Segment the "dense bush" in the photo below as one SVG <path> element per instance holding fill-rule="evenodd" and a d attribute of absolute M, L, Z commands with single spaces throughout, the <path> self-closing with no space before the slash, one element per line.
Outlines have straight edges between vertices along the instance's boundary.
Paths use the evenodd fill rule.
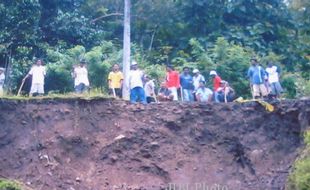
<path fill-rule="evenodd" d="M 304 139 L 306 146 L 305 150 L 303 152 L 300 157 L 296 162 L 294 166 L 294 169 L 288 180 L 287 190 L 306 190 L 310 189 L 310 131 L 307 131 L 305 134 Z"/>
<path fill-rule="evenodd" d="M 0 190 L 21 190 L 20 186 L 14 182 L 2 179 L 0 179 Z"/>
<path fill-rule="evenodd" d="M 107 77 L 113 64 L 122 64 L 122 52 L 120 47 L 110 41 L 103 41 L 100 45 L 87 50 L 84 46 L 78 45 L 71 48 L 67 48 L 60 45 L 56 47 L 45 46 L 46 51 L 45 60 L 47 69 L 46 84 L 45 88 L 47 92 L 62 93 L 73 91 L 74 80 L 72 76 L 73 66 L 79 63 L 79 60 L 84 59 L 88 62 L 87 66 L 89 71 L 89 76 L 91 87 L 103 91 L 107 91 Z M 198 68 L 208 81 L 208 86 L 212 88 L 212 82 L 208 75 L 211 70 L 216 70 L 223 80 L 227 80 L 236 91 L 238 96 L 250 97 L 250 93 L 249 82 L 246 75 L 250 64 L 250 58 L 256 53 L 253 49 L 231 42 L 220 36 L 211 47 L 205 48 L 199 40 L 194 38 L 188 42 L 188 53 L 184 51 L 179 51 L 176 56 L 171 61 L 178 71 L 182 72 L 182 67 L 187 66 L 193 69 Z M 133 46 L 133 54 L 132 59 L 136 59 L 142 69 L 155 80 L 158 86 L 160 82 L 165 80 L 166 71 L 165 67 L 167 63 L 164 58 L 162 64 L 153 64 L 147 57 L 147 53 L 134 44 Z M 309 81 L 297 75 L 282 69 L 282 83 L 285 90 L 285 97 L 291 98 L 309 95 Z M 22 79 L 28 72 L 34 60 L 22 56 L 19 60 L 14 60 L 12 67 L 11 80 L 12 91 L 16 91 Z M 270 51 L 266 56 L 259 57 L 263 67 L 266 67 L 266 63 L 271 60 L 281 68 L 285 67 L 281 63 L 282 57 Z M 29 51 L 25 48 L 19 51 L 25 54 Z M 170 51 L 168 46 L 165 51 Z"/>

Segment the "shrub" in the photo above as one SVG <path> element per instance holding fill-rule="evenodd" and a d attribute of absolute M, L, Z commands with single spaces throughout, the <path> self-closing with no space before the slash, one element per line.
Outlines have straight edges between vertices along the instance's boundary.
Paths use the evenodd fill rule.
<path fill-rule="evenodd" d="M 21 187 L 16 183 L 8 180 L 2 179 L 0 179 L 0 190 L 21 190 Z"/>
<path fill-rule="evenodd" d="M 306 131 L 304 135 L 304 141 L 306 145 L 305 149 L 298 160 L 295 163 L 293 172 L 291 174 L 288 179 L 287 189 L 290 190 L 306 190 L 310 189 L 310 131 Z"/>

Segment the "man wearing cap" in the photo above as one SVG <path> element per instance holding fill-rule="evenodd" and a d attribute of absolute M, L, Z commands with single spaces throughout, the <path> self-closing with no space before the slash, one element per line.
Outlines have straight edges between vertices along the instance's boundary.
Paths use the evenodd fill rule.
<path fill-rule="evenodd" d="M 35 66 L 34 64 L 31 69 L 24 79 L 24 80 L 30 76 L 32 76 L 32 82 L 30 92 L 30 96 L 32 96 L 36 94 L 41 95 L 45 94 L 44 93 L 44 79 L 46 74 L 46 70 L 44 66 L 43 65 L 42 66 L 43 62 L 41 59 L 37 59 Z"/>
<path fill-rule="evenodd" d="M 168 89 L 172 92 L 173 96 L 173 100 L 176 101 L 178 100 L 178 90 L 180 87 L 180 79 L 179 74 L 178 72 L 174 70 L 173 66 L 169 65 L 166 68 L 167 72 L 166 79 L 166 85 Z"/>
<path fill-rule="evenodd" d="M 131 69 L 129 73 L 129 83 L 130 95 L 130 99 L 131 103 L 142 102 L 140 103 L 146 104 L 146 100 L 145 93 L 143 86 L 143 81 L 144 73 L 140 70 L 138 68 L 137 62 L 135 61 L 133 61 L 131 65 Z"/>
<path fill-rule="evenodd" d="M 123 73 L 119 70 L 119 66 L 118 64 L 114 64 L 112 70 L 109 74 L 108 77 L 109 87 L 109 91 L 110 95 L 117 96 L 120 98 L 122 97 L 122 93 L 123 77 Z"/>
<path fill-rule="evenodd" d="M 197 91 L 200 86 L 200 81 L 204 81 L 205 83 L 205 79 L 203 75 L 201 75 L 198 69 L 194 69 L 193 72 L 194 75 L 193 78 L 194 91 Z"/>
<path fill-rule="evenodd" d="M 4 68 L 0 68 L 0 96 L 3 96 L 3 87 L 5 79 L 5 74 L 4 73 L 5 69 Z"/>
<path fill-rule="evenodd" d="M 222 80 L 220 76 L 218 76 L 217 72 L 215 70 L 211 70 L 209 75 L 213 78 L 213 86 L 214 98 L 215 102 L 219 102 L 217 92 L 218 89 L 221 85 L 221 80 Z"/>
<path fill-rule="evenodd" d="M 264 81 L 268 79 L 265 71 L 258 63 L 256 58 L 251 58 L 251 66 L 248 71 L 247 75 L 250 80 L 250 83 L 252 90 L 253 97 L 256 99 L 260 98 L 262 96 L 263 98 L 267 98 L 268 93 Z"/>
<path fill-rule="evenodd" d="M 193 93 L 192 95 L 194 89 L 193 82 L 193 78 L 190 74 L 190 71 L 188 67 L 184 67 L 183 70 L 183 72 L 180 77 L 180 82 L 182 89 L 182 93 L 184 101 L 185 101 L 189 102 L 194 100 L 193 95 Z"/>
<path fill-rule="evenodd" d="M 89 86 L 88 72 L 86 66 L 86 62 L 85 60 L 81 60 L 80 63 L 80 65 L 75 67 L 74 70 L 75 88 L 75 92 L 79 94 L 86 92 L 88 90 Z"/>
<path fill-rule="evenodd" d="M 213 71 L 210 71 L 210 75 L 213 79 L 213 90 L 216 91 L 217 91 L 221 84 L 221 80 L 222 80 L 220 76 L 219 76 L 215 70 L 211 70 Z"/>

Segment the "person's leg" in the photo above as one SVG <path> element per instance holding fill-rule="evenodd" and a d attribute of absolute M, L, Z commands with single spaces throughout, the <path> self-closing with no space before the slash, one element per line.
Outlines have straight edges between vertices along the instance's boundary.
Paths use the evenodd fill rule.
<path fill-rule="evenodd" d="M 137 95 L 136 90 L 137 92 L 136 88 L 134 88 L 130 90 L 130 99 L 131 103 L 136 103 L 137 99 Z"/>
<path fill-rule="evenodd" d="M 44 84 L 38 84 L 38 90 L 37 88 L 39 96 L 43 96 L 44 94 Z"/>
<path fill-rule="evenodd" d="M 85 93 L 87 91 L 86 86 L 84 83 L 79 84 L 81 85 L 81 89 L 80 87 L 81 90 L 81 93 Z"/>
<path fill-rule="evenodd" d="M 122 98 L 122 89 L 120 88 L 115 88 L 115 92 L 117 97 Z"/>
<path fill-rule="evenodd" d="M 142 87 L 138 87 L 138 91 L 139 101 L 140 101 L 144 104 L 148 103 L 146 101 L 146 99 L 145 92 L 143 88 Z"/>
<path fill-rule="evenodd" d="M 216 95 L 215 95 L 218 102 L 218 103 L 222 102 L 226 102 L 225 101 L 224 93 L 216 93 Z"/>
<path fill-rule="evenodd" d="M 192 90 L 188 90 L 189 101 L 192 102 L 194 101 L 194 98 Z"/>
<path fill-rule="evenodd" d="M 275 83 L 276 95 L 275 93 L 276 98 L 280 98 L 281 94 L 283 93 L 283 89 L 280 83 L 281 82 L 277 82 Z"/>
<path fill-rule="evenodd" d="M 217 104 L 218 103 L 220 102 L 219 97 L 219 93 L 215 91 L 214 91 L 213 95 L 214 93 L 214 100 Z"/>
<path fill-rule="evenodd" d="M 82 92 L 82 88 L 81 83 L 76 86 L 75 87 L 75 92 L 79 94 Z"/>
<path fill-rule="evenodd" d="M 147 95 L 146 100 L 148 104 L 151 103 L 151 98 L 152 97 L 148 96 Z"/>
<path fill-rule="evenodd" d="M 173 96 L 173 100 L 176 101 L 178 100 L 178 96 L 177 89 L 176 87 L 170 87 L 169 90 L 171 90 Z"/>
<path fill-rule="evenodd" d="M 184 88 L 182 93 L 183 95 L 183 100 L 187 102 L 190 101 L 189 92 L 189 90 L 185 89 Z"/>
<path fill-rule="evenodd" d="M 30 94 L 29 92 L 30 97 L 34 96 L 37 92 L 38 94 L 38 84 L 33 84 L 31 85 Z"/>
<path fill-rule="evenodd" d="M 268 96 L 268 92 L 266 87 L 265 84 L 260 84 L 259 87 L 261 95 L 265 98 Z"/>
<path fill-rule="evenodd" d="M 193 101 L 197 101 L 196 92 L 195 90 L 194 92 L 192 92 Z"/>
<path fill-rule="evenodd" d="M 260 97 L 260 86 L 257 84 L 253 84 L 253 95 L 255 99 L 259 99 Z"/>

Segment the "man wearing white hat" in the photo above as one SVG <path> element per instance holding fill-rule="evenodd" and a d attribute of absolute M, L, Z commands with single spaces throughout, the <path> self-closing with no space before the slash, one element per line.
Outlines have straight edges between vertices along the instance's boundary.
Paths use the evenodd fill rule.
<path fill-rule="evenodd" d="M 5 74 L 4 73 L 5 69 L 4 68 L 0 68 L 0 96 L 4 95 L 3 94 L 3 87 L 5 79 Z"/>
<path fill-rule="evenodd" d="M 217 72 L 215 70 L 211 70 L 210 73 L 210 75 L 213 79 L 213 86 L 214 98 L 215 102 L 219 102 L 218 96 L 217 92 L 221 85 L 221 82 L 222 80 L 220 76 L 218 76 Z"/>
<path fill-rule="evenodd" d="M 194 91 L 197 91 L 200 86 L 200 82 L 202 81 L 205 82 L 205 79 L 203 75 L 201 75 L 198 69 L 194 69 L 193 72 L 194 75 L 193 78 Z"/>
<path fill-rule="evenodd" d="M 145 93 L 143 86 L 143 80 L 144 74 L 140 69 L 139 71 L 137 63 L 136 61 L 132 61 L 130 73 L 129 71 L 129 83 L 130 95 L 130 99 L 131 103 L 141 102 L 142 103 L 146 104 L 146 100 Z"/>

